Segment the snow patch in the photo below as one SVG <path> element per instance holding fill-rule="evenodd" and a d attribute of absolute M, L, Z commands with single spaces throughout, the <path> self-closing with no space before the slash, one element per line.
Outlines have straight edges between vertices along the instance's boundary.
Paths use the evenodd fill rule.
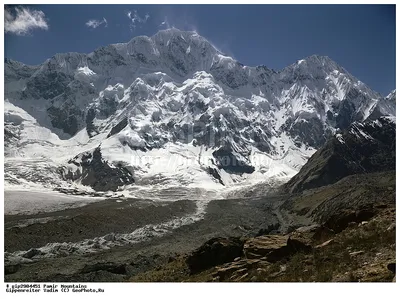
<path fill-rule="evenodd" d="M 343 138 L 342 134 L 336 134 L 335 136 L 340 143 L 345 144 L 345 142 Z"/>
<path fill-rule="evenodd" d="M 88 67 L 89 66 L 83 66 L 85 67 L 81 67 L 77 69 L 78 72 L 83 74 L 87 76 L 90 76 L 95 75 L 97 74 Z"/>

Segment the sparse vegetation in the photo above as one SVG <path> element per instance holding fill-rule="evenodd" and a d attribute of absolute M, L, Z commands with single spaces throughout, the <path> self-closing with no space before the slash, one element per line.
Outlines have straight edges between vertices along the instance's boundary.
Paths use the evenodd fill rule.
<path fill-rule="evenodd" d="M 253 268 L 246 271 L 247 275 L 241 281 L 284 282 L 312 282 L 347 281 L 345 282 L 374 281 L 387 282 L 392 281 L 394 274 L 386 268 L 388 263 L 395 260 L 395 228 L 391 229 L 395 220 L 395 210 L 393 206 L 385 209 L 368 222 L 352 225 L 334 236 L 332 242 L 319 248 L 314 247 L 310 253 L 299 252 L 286 259 L 273 263 L 268 263 L 263 267 Z M 133 281 L 216 281 L 217 266 L 192 276 L 185 262 L 185 257 L 183 256 L 156 269 L 138 275 L 128 280 Z M 224 281 L 232 281 L 237 280 L 237 275 L 232 275 L 231 278 L 224 279 Z M 314 246 L 319 242 L 314 241 Z"/>

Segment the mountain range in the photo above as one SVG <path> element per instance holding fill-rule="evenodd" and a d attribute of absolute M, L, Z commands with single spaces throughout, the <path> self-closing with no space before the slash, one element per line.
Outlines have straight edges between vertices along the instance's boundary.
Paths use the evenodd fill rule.
<path fill-rule="evenodd" d="M 126 190 L 140 186 L 186 186 L 195 188 L 218 189 L 239 184 L 251 184 L 263 181 L 282 183 L 293 177 L 314 153 L 332 137 L 338 145 L 349 138 L 346 130 L 367 131 L 369 136 L 375 136 L 370 129 L 395 116 L 395 90 L 386 96 L 382 96 L 357 79 L 327 56 L 312 55 L 278 71 L 262 65 L 254 67 L 246 66 L 215 48 L 210 42 L 195 32 L 173 29 L 160 31 L 151 37 L 139 36 L 126 43 L 108 45 L 88 54 L 74 53 L 57 54 L 38 66 L 30 66 L 9 59 L 5 59 L 5 181 L 10 186 L 21 185 L 53 187 L 66 186 L 88 187 L 97 191 Z M 369 139 L 360 133 L 351 137 Z"/>

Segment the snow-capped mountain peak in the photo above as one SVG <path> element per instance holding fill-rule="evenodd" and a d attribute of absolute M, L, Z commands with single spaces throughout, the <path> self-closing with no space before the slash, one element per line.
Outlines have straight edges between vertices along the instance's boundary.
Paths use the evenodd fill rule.
<path fill-rule="evenodd" d="M 6 156 L 15 159 L 16 153 L 11 149 L 18 147 L 20 155 L 32 158 L 39 154 L 54 162 L 54 169 L 64 177 L 79 182 L 79 174 L 90 173 L 87 162 L 77 161 L 83 152 L 88 157 L 96 151 L 97 167 L 124 167 L 123 171 L 113 173 L 131 173 L 136 185 L 152 182 L 175 183 L 221 186 L 247 180 L 286 180 L 297 172 L 311 154 L 338 130 L 348 128 L 352 122 L 387 115 L 395 115 L 395 92 L 384 99 L 328 57 L 315 55 L 302 59 L 279 71 L 272 70 L 265 66 L 249 67 L 222 53 L 203 37 L 192 31 L 183 31 L 174 28 L 160 31 L 151 37 L 137 36 L 128 42 L 101 47 L 88 54 L 73 53 L 57 54 L 39 66 L 31 67 L 6 59 L 6 110 L 7 118 L 6 129 L 10 137 L 6 146 Z M 27 129 L 53 135 L 47 143 L 31 138 L 26 144 Z M 121 179 L 120 187 L 133 180 Z M 151 159 L 143 164 L 143 158 Z M 169 164 L 174 159 L 179 161 Z"/>

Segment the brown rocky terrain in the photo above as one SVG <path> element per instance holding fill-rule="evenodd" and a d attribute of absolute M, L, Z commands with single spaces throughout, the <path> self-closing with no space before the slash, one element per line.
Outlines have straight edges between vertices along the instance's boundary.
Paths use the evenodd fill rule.
<path fill-rule="evenodd" d="M 305 215 L 313 219 L 314 224 L 295 228 L 289 228 L 290 233 L 270 234 L 247 238 L 215 238 L 208 241 L 196 250 L 172 260 L 157 268 L 131 277 L 129 281 L 173 281 L 244 282 L 312 281 L 353 282 L 390 282 L 395 280 L 395 229 L 395 172 L 385 172 L 351 176 L 331 185 L 298 194 L 289 198 L 281 208 L 283 213 Z"/>

